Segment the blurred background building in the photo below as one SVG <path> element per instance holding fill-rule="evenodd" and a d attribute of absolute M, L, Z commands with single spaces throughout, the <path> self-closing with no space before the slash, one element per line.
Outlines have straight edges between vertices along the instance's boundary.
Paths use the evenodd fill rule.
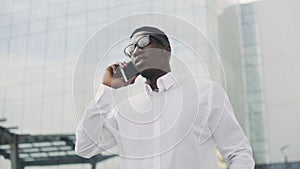
<path fill-rule="evenodd" d="M 219 52 L 225 69 L 227 84 L 227 90 L 235 111 L 236 116 L 249 139 L 253 148 L 256 163 L 262 167 L 291 162 L 296 163 L 300 161 L 300 126 L 297 121 L 300 117 L 300 81 L 297 77 L 300 72 L 300 47 L 300 22 L 297 18 L 300 14 L 300 0 L 269 0 L 253 2 L 249 1 L 220 0 L 176 1 L 169 2 L 161 1 L 145 1 L 129 0 L 125 1 L 109 0 L 102 1 L 94 0 L 51 0 L 46 1 L 32 0 L 20 0 L 6 1 L 2 0 L 0 9 L 0 118 L 7 118 L 6 122 L 0 123 L 3 127 L 18 126 L 13 132 L 21 134 L 51 134 L 56 133 L 67 134 L 74 133 L 78 122 L 74 110 L 72 90 L 72 80 L 77 56 L 87 39 L 104 25 L 118 18 L 133 14 L 145 12 L 160 12 L 174 15 L 183 18 L 194 25 L 207 35 Z M 118 157 L 101 163 L 97 168 L 118 168 Z M 69 165 L 49 168 L 90 168 L 90 165 Z M 0 156 L 0 168 L 10 168 L 10 162 Z"/>
<path fill-rule="evenodd" d="M 262 163 L 266 162 L 266 137 L 264 121 L 265 117 L 263 94 L 263 86 L 261 58 L 258 33 L 256 7 L 261 2 L 255 2 L 251 3 L 243 4 L 236 6 L 232 6 L 224 10 L 219 19 L 219 23 L 220 47 L 221 57 L 223 57 L 225 70 L 227 73 L 228 90 L 233 106 L 235 107 L 236 115 L 244 129 L 247 131 L 253 149 L 255 153 L 256 163 Z M 223 28 L 222 25 L 226 25 L 229 19 L 232 24 L 227 28 Z"/>
<path fill-rule="evenodd" d="M 299 161 L 300 149 L 298 142 L 300 137 L 296 134 L 300 131 L 298 123 L 299 115 L 300 92 L 297 86 L 299 86 L 299 79 L 296 78 L 300 71 L 299 67 L 297 66 L 300 61 L 299 55 L 300 51 L 297 47 L 300 43 L 300 36 L 297 32 L 300 22 L 296 20 L 296 16 L 300 16 L 296 8 L 300 7 L 299 1 L 290 0 L 286 1 L 275 0 L 270 2 L 266 0 L 238 5 L 239 7 L 233 6 L 225 9 L 219 18 L 220 52 L 223 59 L 225 70 L 227 72 L 228 92 L 235 108 L 237 117 L 247 132 L 252 146 L 254 150 L 254 154 L 257 164 L 270 164 L 286 162 L 295 162 Z M 221 27 L 231 20 L 230 31 Z"/>

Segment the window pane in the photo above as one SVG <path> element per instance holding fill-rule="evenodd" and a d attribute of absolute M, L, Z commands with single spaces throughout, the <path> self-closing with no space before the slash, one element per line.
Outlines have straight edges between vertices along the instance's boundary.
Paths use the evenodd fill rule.
<path fill-rule="evenodd" d="M 0 15 L 0 26 L 8 26 L 11 22 L 11 15 Z"/>
<path fill-rule="evenodd" d="M 9 28 L 11 27 L 6 26 L 4 27 L 0 27 L 0 41 L 1 39 L 5 39 L 9 38 L 10 29 L 9 31 Z"/>
<path fill-rule="evenodd" d="M 29 28 L 29 32 L 30 34 L 43 33 L 46 31 L 46 20 L 41 20 L 43 21 L 31 22 L 30 23 Z"/>
<path fill-rule="evenodd" d="M 63 30 L 59 30 L 61 31 L 50 32 L 48 33 L 47 38 L 47 62 L 50 63 L 55 63 L 59 61 L 60 62 L 64 59 L 65 55 L 64 50 L 65 52 L 65 31 Z"/>
<path fill-rule="evenodd" d="M 58 17 L 60 17 L 66 15 L 66 4 L 64 3 L 60 4 L 62 3 L 58 4 L 52 5 L 49 6 L 49 10 L 48 14 L 49 18 Z"/>
<path fill-rule="evenodd" d="M 46 20 L 47 16 L 47 7 L 38 7 L 31 10 L 31 15 L 30 17 L 31 21 L 37 21 Z"/>
<path fill-rule="evenodd" d="M 11 31 L 12 31 L 11 35 L 12 37 L 16 37 L 25 36 L 28 32 L 28 27 L 27 29 L 28 25 L 27 27 L 28 22 L 27 24 L 25 23 L 26 24 L 21 24 L 15 25 L 13 26 Z"/>
<path fill-rule="evenodd" d="M 24 23 L 29 21 L 29 10 L 27 10 L 23 11 L 17 12 L 13 14 L 13 24 L 17 24 Z"/>
<path fill-rule="evenodd" d="M 25 68 L 26 60 L 26 52 L 27 39 L 23 37 L 21 38 L 12 39 L 11 42 L 9 54 L 9 71 L 14 71 L 18 70 L 23 69 Z"/>

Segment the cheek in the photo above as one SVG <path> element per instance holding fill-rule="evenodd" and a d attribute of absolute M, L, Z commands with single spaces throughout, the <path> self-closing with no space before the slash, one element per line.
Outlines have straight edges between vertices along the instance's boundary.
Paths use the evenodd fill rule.
<path fill-rule="evenodd" d="M 147 57 L 147 64 L 155 65 L 159 65 L 164 64 L 167 60 L 168 62 L 168 57 L 166 57 L 166 54 L 164 50 L 163 49 L 153 48 L 148 48 L 144 50 L 143 55 Z"/>
<path fill-rule="evenodd" d="M 155 48 L 151 47 L 153 48 L 148 47 L 150 48 L 145 48 L 144 50 L 144 54 L 145 54 L 149 56 L 158 58 L 163 55 L 164 55 L 164 50 L 159 48 Z"/>

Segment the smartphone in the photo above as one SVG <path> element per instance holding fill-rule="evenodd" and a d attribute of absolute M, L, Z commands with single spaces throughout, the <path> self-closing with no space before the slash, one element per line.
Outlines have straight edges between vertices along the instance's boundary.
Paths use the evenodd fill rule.
<path fill-rule="evenodd" d="M 128 65 L 123 69 L 120 67 L 117 68 L 117 73 L 115 74 L 119 74 L 123 80 L 123 81 L 127 83 L 131 78 L 139 74 L 139 73 L 137 69 L 134 64 L 135 63 L 132 63 L 131 61 L 125 64 Z"/>

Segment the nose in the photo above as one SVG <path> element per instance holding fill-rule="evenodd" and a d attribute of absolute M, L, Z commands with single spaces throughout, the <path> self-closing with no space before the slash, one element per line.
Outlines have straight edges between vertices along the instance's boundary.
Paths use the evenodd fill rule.
<path fill-rule="evenodd" d="M 142 49 L 137 46 L 136 45 L 133 51 L 132 56 L 135 57 L 139 55 L 142 51 Z"/>

